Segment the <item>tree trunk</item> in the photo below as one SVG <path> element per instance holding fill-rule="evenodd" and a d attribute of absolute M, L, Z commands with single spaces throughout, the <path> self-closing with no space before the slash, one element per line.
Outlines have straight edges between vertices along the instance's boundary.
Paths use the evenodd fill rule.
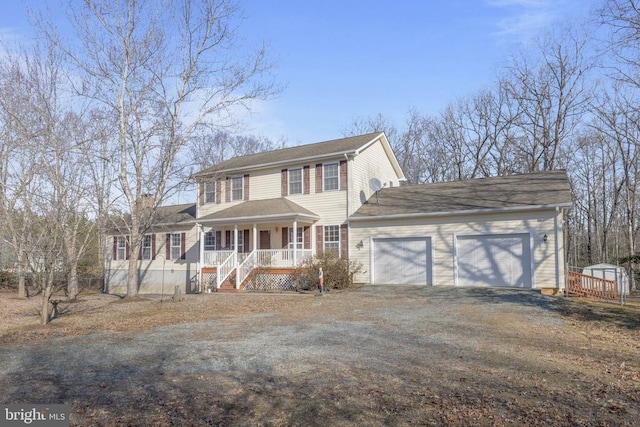
<path fill-rule="evenodd" d="M 74 300 L 77 296 L 79 291 L 78 288 L 78 280 L 77 267 L 77 263 L 73 262 L 71 266 L 68 278 L 67 289 L 67 295 L 70 300 Z"/>
<path fill-rule="evenodd" d="M 46 276 L 43 277 L 42 289 L 43 287 L 42 298 L 42 304 L 41 319 L 43 326 L 49 323 L 51 319 L 51 310 L 50 299 L 54 289 L 53 272 L 49 272 Z"/>

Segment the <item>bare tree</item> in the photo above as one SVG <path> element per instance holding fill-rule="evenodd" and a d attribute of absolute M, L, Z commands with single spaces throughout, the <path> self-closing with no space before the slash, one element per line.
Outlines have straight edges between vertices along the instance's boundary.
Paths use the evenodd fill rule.
<path fill-rule="evenodd" d="M 86 0 L 82 2 L 70 1 L 67 10 L 70 23 L 75 31 L 73 41 L 64 41 L 54 30 L 54 25 L 40 18 L 40 27 L 67 56 L 77 76 L 77 92 L 104 110 L 113 128 L 114 160 L 109 164 L 116 169 L 118 189 L 122 196 L 121 208 L 130 214 L 124 233 L 129 235 L 130 250 L 135 254 L 139 251 L 144 233 L 151 225 L 156 209 L 178 184 L 184 167 L 180 155 L 190 138 L 202 128 L 215 128 L 217 123 L 225 122 L 237 106 L 249 108 L 252 100 L 268 98 L 276 91 L 272 82 L 263 80 L 270 68 L 264 47 L 243 58 L 238 53 L 236 26 L 241 10 L 230 0 L 172 0 L 167 2 L 119 0 Z M 128 282 L 128 296 L 136 295 L 138 291 L 137 264 L 133 256 L 129 263 Z M 149 207 L 145 201 L 147 194 L 153 202 Z"/>
<path fill-rule="evenodd" d="M 559 151 L 570 142 L 585 111 L 591 95 L 588 73 L 592 68 L 592 63 L 585 56 L 586 38 L 575 34 L 573 30 L 565 30 L 559 34 L 549 36 L 540 43 L 540 60 L 532 62 L 524 53 L 508 67 L 508 75 L 504 81 L 510 97 L 516 101 L 518 106 L 518 125 L 519 129 L 518 148 L 527 171 L 550 170 L 557 168 Z"/>

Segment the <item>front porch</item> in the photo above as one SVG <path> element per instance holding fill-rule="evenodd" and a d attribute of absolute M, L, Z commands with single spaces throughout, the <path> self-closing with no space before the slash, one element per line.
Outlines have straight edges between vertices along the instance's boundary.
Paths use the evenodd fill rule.
<path fill-rule="evenodd" d="M 295 288 L 292 276 L 294 269 L 313 256 L 313 251 L 309 249 L 259 249 L 246 253 L 239 253 L 232 250 L 210 251 L 204 251 L 201 277 L 205 292 L 225 290 L 260 289 L 264 290 L 269 289 L 289 290 Z"/>

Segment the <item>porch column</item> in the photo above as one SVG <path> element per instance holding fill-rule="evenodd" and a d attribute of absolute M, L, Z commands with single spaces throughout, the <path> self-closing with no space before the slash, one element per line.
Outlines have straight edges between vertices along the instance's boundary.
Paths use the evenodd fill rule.
<path fill-rule="evenodd" d="M 258 249 L 257 242 L 257 224 L 254 223 L 253 226 L 253 251 L 255 251 Z"/>
<path fill-rule="evenodd" d="M 238 225 L 236 224 L 234 224 L 234 247 L 233 247 L 235 254 L 236 258 L 236 262 L 235 267 L 239 266 L 238 265 Z"/>
<path fill-rule="evenodd" d="M 195 224 L 199 230 L 198 236 L 199 234 L 199 259 L 197 267 L 197 284 L 198 292 L 203 292 L 202 285 L 202 268 L 204 264 L 204 227 L 200 224 Z"/>
<path fill-rule="evenodd" d="M 292 244 L 293 250 L 293 256 L 292 258 L 294 267 L 297 266 L 297 220 L 293 220 L 293 233 L 292 238 L 293 246 Z"/>

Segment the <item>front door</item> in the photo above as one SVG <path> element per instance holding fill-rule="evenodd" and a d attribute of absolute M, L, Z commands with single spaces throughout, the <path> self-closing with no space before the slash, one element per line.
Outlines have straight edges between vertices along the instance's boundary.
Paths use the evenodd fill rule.
<path fill-rule="evenodd" d="M 260 230 L 259 250 L 260 249 L 271 249 L 270 240 L 271 242 L 270 235 L 270 231 L 268 230 Z"/>

